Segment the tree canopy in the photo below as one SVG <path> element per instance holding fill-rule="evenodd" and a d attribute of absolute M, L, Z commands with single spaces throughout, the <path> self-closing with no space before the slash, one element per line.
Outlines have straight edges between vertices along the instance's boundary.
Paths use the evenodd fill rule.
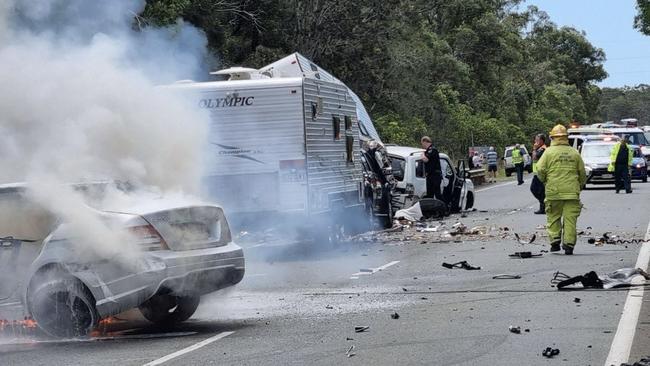
<path fill-rule="evenodd" d="M 599 101 L 601 90 L 594 84 L 608 76 L 603 67 L 605 53 L 587 40 L 584 33 L 572 28 L 556 26 L 545 13 L 533 6 L 521 9 L 521 0 L 362 0 L 351 2 L 332 0 L 246 0 L 237 2 L 224 0 L 148 0 L 140 19 L 152 26 L 172 25 L 181 18 L 206 32 L 212 53 L 218 57 L 224 67 L 237 65 L 260 67 L 293 52 L 300 52 L 341 79 L 361 97 L 386 142 L 415 144 L 423 134 L 430 135 L 441 149 L 457 156 L 465 152 L 470 145 L 493 145 L 501 148 L 508 144 L 528 142 L 535 133 L 548 132 L 555 123 L 568 123 L 573 120 L 590 122 L 600 118 Z"/>

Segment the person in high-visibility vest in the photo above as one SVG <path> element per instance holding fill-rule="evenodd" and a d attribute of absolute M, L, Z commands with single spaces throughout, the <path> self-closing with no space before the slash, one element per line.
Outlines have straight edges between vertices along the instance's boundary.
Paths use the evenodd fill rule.
<path fill-rule="evenodd" d="M 580 193 L 585 184 L 587 179 L 583 160 L 577 150 L 570 146 L 568 142 L 568 134 L 566 128 L 561 125 L 556 125 L 549 134 L 552 139 L 551 146 L 547 148 L 536 166 L 537 176 L 545 186 L 545 206 L 547 218 L 547 230 L 551 246 L 550 252 L 555 252 L 564 249 L 566 255 L 572 255 L 577 239 L 577 220 L 581 212 L 582 206 L 580 199 Z"/>
<path fill-rule="evenodd" d="M 517 176 L 518 185 L 522 185 L 524 183 L 523 179 L 524 161 L 524 153 L 519 144 L 516 144 L 514 149 L 512 151 L 512 162 L 515 167 Z"/>
<path fill-rule="evenodd" d="M 615 176 L 616 191 L 617 195 L 621 189 L 625 189 L 626 193 L 632 193 L 630 178 L 629 168 L 632 164 L 633 158 L 633 151 L 628 142 L 628 136 L 616 143 L 610 154 L 610 163 L 608 167 L 608 172 L 614 172 Z"/>
<path fill-rule="evenodd" d="M 534 212 L 536 214 L 545 214 L 545 190 L 544 186 L 537 176 L 537 163 L 542 156 L 546 148 L 546 136 L 543 134 L 539 134 L 535 136 L 534 144 L 532 154 L 532 163 L 533 171 L 534 175 L 532 179 L 530 189 L 532 194 L 538 199 L 539 203 L 539 210 Z"/>

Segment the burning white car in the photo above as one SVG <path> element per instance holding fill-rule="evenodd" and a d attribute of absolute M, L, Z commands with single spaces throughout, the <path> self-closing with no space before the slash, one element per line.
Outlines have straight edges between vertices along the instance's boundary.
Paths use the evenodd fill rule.
<path fill-rule="evenodd" d="M 83 197 L 84 215 L 69 214 L 65 211 L 49 209 L 30 193 L 30 188 L 24 184 L 1 185 L 0 191 L 0 300 L 15 298 L 23 303 L 27 317 L 33 318 L 41 329 L 55 337 L 85 336 L 101 319 L 138 306 L 145 318 L 155 323 L 171 324 L 189 319 L 198 307 L 201 296 L 239 283 L 245 274 L 243 250 L 232 242 L 228 223 L 220 206 L 179 199 L 172 200 L 154 195 L 136 200 L 117 201 L 110 205 L 98 204 L 107 190 L 115 190 L 115 184 L 101 183 L 67 187 L 79 197 Z M 99 232 L 106 235 L 88 235 Z"/>

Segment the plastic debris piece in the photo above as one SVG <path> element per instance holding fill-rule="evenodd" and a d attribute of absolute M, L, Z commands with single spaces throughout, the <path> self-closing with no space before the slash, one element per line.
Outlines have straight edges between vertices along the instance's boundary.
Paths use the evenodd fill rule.
<path fill-rule="evenodd" d="M 527 251 L 525 252 L 516 252 L 512 254 L 509 255 L 509 257 L 514 258 L 518 258 L 523 259 L 535 257 L 540 257 L 543 255 L 541 254 L 532 254 L 531 252 Z"/>
<path fill-rule="evenodd" d="M 457 268 L 461 268 L 467 270 L 479 270 L 482 268 L 480 267 L 476 267 L 471 265 L 466 261 L 459 261 L 461 262 L 454 263 L 452 264 L 444 262 L 442 264 L 443 267 L 450 269 Z"/>
<path fill-rule="evenodd" d="M 550 347 L 547 347 L 542 353 L 543 356 L 549 358 L 551 358 L 559 354 L 560 352 L 560 350 L 558 349 L 554 349 Z"/>
<path fill-rule="evenodd" d="M 355 329 L 355 333 L 359 333 L 367 331 L 370 327 L 368 326 L 355 326 L 354 331 Z"/>
<path fill-rule="evenodd" d="M 573 302 L 576 303 L 580 303 L 581 301 L 581 299 L 576 297 L 577 298 L 574 298 Z"/>
<path fill-rule="evenodd" d="M 515 274 L 500 274 L 492 277 L 492 279 L 519 279 L 523 278 L 519 275 Z"/>
<path fill-rule="evenodd" d="M 391 318 L 394 319 L 399 319 L 400 317 L 400 316 L 397 312 L 393 312 L 395 313 L 391 314 Z"/>
<path fill-rule="evenodd" d="M 536 234 L 533 234 L 528 240 L 524 239 L 523 239 L 516 233 L 514 233 L 514 235 L 517 240 L 520 244 L 532 244 L 536 239 Z"/>
<path fill-rule="evenodd" d="M 353 345 L 351 345 L 346 352 L 346 356 L 349 358 L 355 356 L 355 353 L 351 352 L 354 350 L 355 346 Z"/>
<path fill-rule="evenodd" d="M 521 328 L 517 326 L 518 327 L 516 327 L 512 325 L 509 326 L 509 330 L 511 333 L 520 334 L 521 332 Z"/>

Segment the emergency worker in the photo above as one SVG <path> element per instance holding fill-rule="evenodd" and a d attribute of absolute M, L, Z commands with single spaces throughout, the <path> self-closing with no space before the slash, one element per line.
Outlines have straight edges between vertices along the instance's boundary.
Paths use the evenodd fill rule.
<path fill-rule="evenodd" d="M 536 168 L 538 177 L 545 186 L 545 206 L 547 218 L 547 229 L 551 246 L 550 252 L 556 252 L 563 248 L 566 255 L 572 255 L 577 239 L 577 220 L 581 211 L 580 193 L 586 182 L 586 175 L 583 161 L 578 151 L 570 146 L 568 142 L 568 134 L 565 127 L 558 124 L 552 130 L 550 134 L 552 142 L 538 161 Z"/>
<path fill-rule="evenodd" d="M 523 179 L 524 161 L 524 154 L 519 144 L 516 144 L 514 149 L 512 151 L 512 162 L 515 167 L 517 176 L 518 185 L 522 185 L 524 183 Z"/>
<path fill-rule="evenodd" d="M 426 150 L 423 153 L 423 160 L 425 164 L 426 184 L 426 197 L 435 198 L 444 201 L 441 191 L 442 175 L 439 153 L 437 149 L 433 146 L 431 138 L 427 136 L 421 137 L 421 147 Z"/>
<path fill-rule="evenodd" d="M 610 163 L 608 167 L 608 172 L 614 172 L 615 177 L 616 191 L 617 195 L 623 187 L 627 194 L 632 193 L 630 178 L 629 168 L 632 164 L 633 158 L 633 150 L 629 145 L 628 136 L 616 143 L 610 154 Z"/>
<path fill-rule="evenodd" d="M 545 214 L 545 206 L 544 202 L 545 198 L 545 190 L 544 186 L 541 182 L 537 176 L 537 163 L 542 156 L 547 147 L 546 144 L 546 136 L 543 134 L 539 134 L 535 136 L 532 154 L 532 164 L 534 176 L 533 176 L 530 188 L 531 192 L 539 202 L 539 209 L 533 213 L 538 214 Z"/>

